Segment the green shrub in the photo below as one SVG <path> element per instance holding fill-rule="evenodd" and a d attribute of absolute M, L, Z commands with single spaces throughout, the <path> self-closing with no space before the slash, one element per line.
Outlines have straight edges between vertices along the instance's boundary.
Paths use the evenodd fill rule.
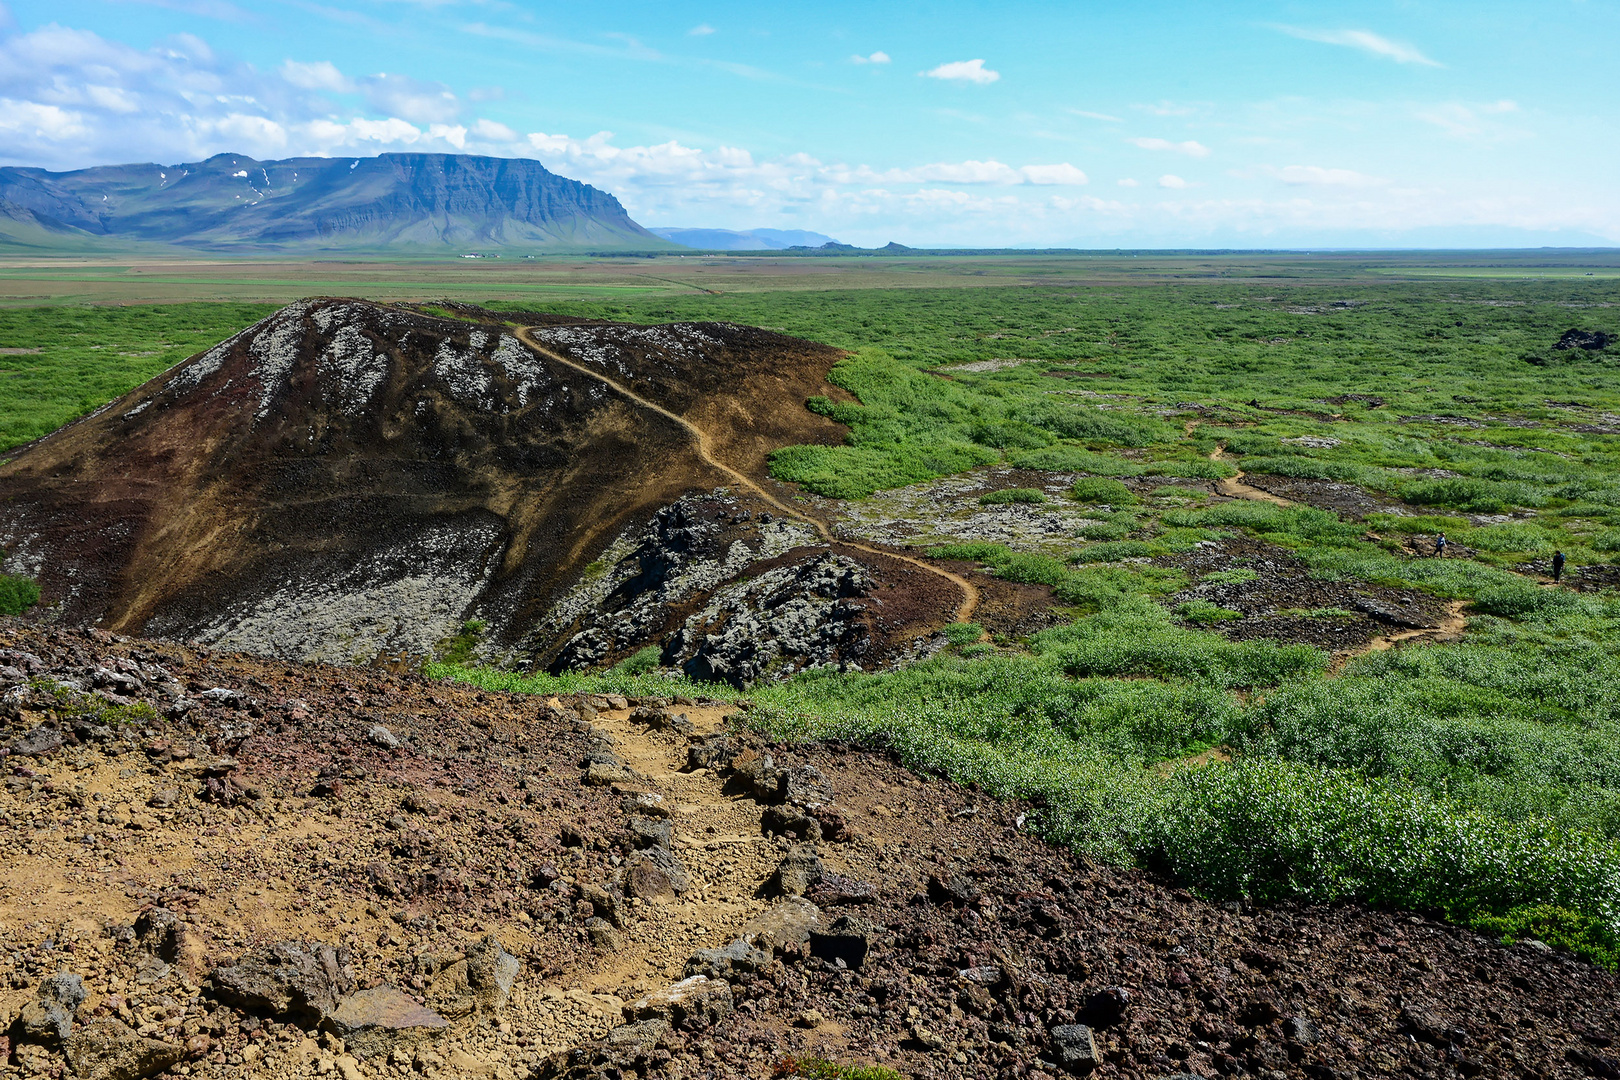
<path fill-rule="evenodd" d="M 906 1080 L 902 1074 L 883 1066 L 864 1066 L 841 1064 L 815 1056 L 787 1058 L 775 1065 L 772 1076 L 781 1078 L 792 1077 L 807 1080 Z"/>
<path fill-rule="evenodd" d="M 1071 487 L 1070 496 L 1077 501 L 1085 504 L 1118 506 L 1135 504 L 1140 500 L 1122 483 L 1116 479 L 1100 476 L 1078 478 Z"/>
<path fill-rule="evenodd" d="M 4 574 L 0 574 L 0 615 L 21 615 L 39 602 L 41 594 L 37 582 L 31 578 Z"/>
<path fill-rule="evenodd" d="M 1004 450 L 1040 449 L 1052 442 L 1052 436 L 1039 428 L 1021 421 L 1010 420 L 980 422 L 971 427 L 971 438 L 973 442 Z"/>
<path fill-rule="evenodd" d="M 1012 456 L 1010 460 L 1016 467 L 1061 472 L 1080 472 L 1103 476 L 1133 476 L 1142 474 L 1147 468 L 1114 455 L 1095 452 L 1074 445 L 1054 445 L 1042 449 L 1022 452 Z"/>
<path fill-rule="evenodd" d="M 1620 936 L 1599 917 L 1550 904 L 1531 904 L 1514 907 L 1502 914 L 1479 914 L 1469 924 L 1479 931 L 1499 937 L 1507 943 L 1530 938 L 1565 949 L 1595 964 L 1614 970 L 1620 967 Z"/>
<path fill-rule="evenodd" d="M 1134 530 L 1134 525 L 1109 521 L 1093 523 L 1082 528 L 1078 533 L 1081 538 L 1094 541 L 1113 541 L 1122 540 Z"/>
<path fill-rule="evenodd" d="M 658 668 L 662 650 L 658 646 L 652 645 L 638 650 L 615 665 L 612 670 L 615 674 L 633 676 L 645 674 Z"/>
<path fill-rule="evenodd" d="M 952 645 L 959 646 L 969 645 L 980 640 L 984 635 L 983 627 L 976 623 L 955 623 L 947 625 L 944 629 L 947 639 Z"/>
<path fill-rule="evenodd" d="M 1134 558 L 1149 558 L 1164 551 L 1162 547 L 1142 541 L 1121 540 L 1096 544 L 1081 549 L 1074 554 L 1073 561 L 1080 563 L 1093 563 L 1114 562 Z"/>
<path fill-rule="evenodd" d="M 1011 488 L 988 492 L 980 496 L 978 502 L 983 505 L 1012 504 L 1039 504 L 1047 501 L 1044 493 L 1036 489 L 1028 488 Z"/>
<path fill-rule="evenodd" d="M 1398 494 L 1408 502 L 1420 505 L 1437 505 L 1474 513 L 1500 513 L 1510 509 L 1512 503 L 1505 497 L 1503 485 L 1465 477 L 1452 477 L 1405 482 L 1397 487 Z"/>

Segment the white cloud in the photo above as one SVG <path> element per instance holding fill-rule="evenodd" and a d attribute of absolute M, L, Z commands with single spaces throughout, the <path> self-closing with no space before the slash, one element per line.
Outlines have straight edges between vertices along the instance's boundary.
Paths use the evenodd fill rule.
<path fill-rule="evenodd" d="M 1182 178 L 1173 174 L 1165 174 L 1158 179 L 1158 187 L 1169 189 L 1184 189 L 1190 186 L 1189 182 Z"/>
<path fill-rule="evenodd" d="M 283 63 L 279 70 L 283 79 L 293 86 L 306 90 L 336 92 L 351 92 L 357 88 L 331 61 L 321 61 L 310 63 L 297 62 L 289 59 Z"/>
<path fill-rule="evenodd" d="M 982 85 L 987 85 L 1000 79 L 1000 73 L 984 67 L 985 62 L 982 58 L 969 60 L 944 63 L 924 73 L 927 77 L 950 81 L 966 82 Z"/>
<path fill-rule="evenodd" d="M 1326 168 L 1318 166 L 1292 165 L 1279 168 L 1267 167 L 1263 170 L 1286 184 L 1299 186 L 1368 187 L 1382 184 L 1386 181 L 1352 170 L 1340 168 Z"/>
<path fill-rule="evenodd" d="M 716 32 L 714 27 L 705 23 L 697 25 L 688 31 L 688 35 L 698 37 L 711 35 Z"/>
<path fill-rule="evenodd" d="M 1369 54 L 1401 63 L 1438 67 L 1445 66 L 1425 55 L 1413 46 L 1392 40 L 1367 30 L 1314 30 L 1277 24 L 1274 29 L 1299 39 L 1353 48 Z"/>
<path fill-rule="evenodd" d="M 1068 109 L 1067 111 L 1072 115 L 1108 122 L 1117 123 L 1123 122 L 1122 118 L 1103 113 L 1077 109 Z"/>
<path fill-rule="evenodd" d="M 878 65 L 891 63 L 891 59 L 888 54 L 880 50 L 874 52 L 867 56 L 857 54 L 850 56 L 850 62 L 857 64 L 874 64 Z"/>
<path fill-rule="evenodd" d="M 1125 140 L 1142 149 L 1174 152 L 1197 158 L 1207 157 L 1211 152 L 1209 148 L 1194 140 L 1190 140 L 1177 143 L 1166 139 L 1149 137 L 1138 137 Z"/>
<path fill-rule="evenodd" d="M 1133 178 L 1119 178 L 1116 182 L 1119 187 L 1134 188 L 1139 186 L 1139 181 Z"/>
<path fill-rule="evenodd" d="M 1020 171 L 1028 183 L 1042 185 L 1083 185 L 1088 183 L 1089 179 L 1083 171 L 1068 163 L 1048 165 L 1026 165 Z"/>
<path fill-rule="evenodd" d="M 443 84 L 418 81 L 407 76 L 383 73 L 366 78 L 363 85 L 368 102 L 376 111 L 404 118 L 418 124 L 446 123 L 457 118 L 461 110 L 460 104 L 455 95 Z"/>
<path fill-rule="evenodd" d="M 489 142 L 508 143 L 516 143 L 520 137 L 516 131 L 498 122 L 482 118 L 475 121 L 471 126 L 470 131 L 476 139 Z"/>

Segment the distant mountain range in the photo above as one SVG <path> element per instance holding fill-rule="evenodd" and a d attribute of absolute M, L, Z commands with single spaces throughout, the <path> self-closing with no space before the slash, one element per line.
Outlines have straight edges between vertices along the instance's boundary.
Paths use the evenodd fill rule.
<path fill-rule="evenodd" d="M 709 250 L 743 251 L 780 250 L 795 247 L 819 248 L 827 244 L 838 244 L 833 238 L 819 233 L 801 230 L 755 229 L 744 231 L 698 228 L 653 227 L 649 231 L 673 243 L 690 248 Z"/>
<path fill-rule="evenodd" d="M 388 250 L 535 251 L 562 249 L 665 249 L 668 243 L 634 222 L 615 197 L 592 186 L 551 173 L 537 161 L 448 154 L 397 154 L 341 159 L 310 157 L 262 161 L 242 155 L 222 154 L 195 163 L 116 165 L 60 173 L 31 168 L 0 168 L 0 249 L 35 248 L 88 250 L 155 243 L 214 250 Z"/>

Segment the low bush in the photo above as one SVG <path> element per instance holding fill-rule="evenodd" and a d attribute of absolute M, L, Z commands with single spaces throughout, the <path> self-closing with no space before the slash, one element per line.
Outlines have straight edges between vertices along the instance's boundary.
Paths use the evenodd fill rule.
<path fill-rule="evenodd" d="M 1012 488 L 993 491 L 980 495 L 978 502 L 983 505 L 1014 504 L 1039 504 L 1047 501 L 1044 493 L 1037 489 L 1025 488 Z"/>
<path fill-rule="evenodd" d="M 1091 476 L 1077 479 L 1071 488 L 1070 495 L 1075 501 L 1087 504 L 1117 506 L 1134 504 L 1140 500 L 1121 482 L 1110 477 L 1100 476 Z"/>
<path fill-rule="evenodd" d="M 39 586 L 35 580 L 28 577 L 0 574 L 0 615 L 20 615 L 37 605 L 41 595 Z"/>

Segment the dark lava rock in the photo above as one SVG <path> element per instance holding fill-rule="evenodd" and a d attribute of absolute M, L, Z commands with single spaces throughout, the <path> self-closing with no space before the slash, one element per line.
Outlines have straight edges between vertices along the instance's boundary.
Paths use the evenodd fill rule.
<path fill-rule="evenodd" d="M 1080 1073 L 1088 1072 L 1095 1068 L 1102 1060 L 1097 1050 L 1091 1029 L 1087 1025 L 1073 1024 L 1054 1027 L 1049 1033 L 1051 1039 L 1054 1056 L 1059 1064 L 1070 1071 Z"/>
<path fill-rule="evenodd" d="M 1438 625 L 1427 613 L 1414 607 L 1403 607 L 1387 601 L 1371 597 L 1358 597 L 1352 602 L 1355 609 L 1386 625 L 1410 629 L 1432 629 Z"/>
<path fill-rule="evenodd" d="M 763 970 L 771 961 L 771 955 L 757 948 L 746 940 L 739 938 L 723 948 L 699 950 L 687 961 L 683 976 L 704 975 L 710 978 L 724 978 L 735 972 L 753 973 Z"/>
<path fill-rule="evenodd" d="M 667 819 L 653 819 L 641 817 L 633 817 L 627 824 L 627 829 L 634 844 L 639 849 L 655 848 L 670 849 L 672 842 L 672 825 Z"/>
<path fill-rule="evenodd" d="M 836 920 L 824 931 L 812 930 L 809 936 L 809 949 L 811 956 L 852 969 L 860 967 L 865 961 L 874 941 L 876 929 L 872 924 L 850 915 L 845 915 Z"/>
<path fill-rule="evenodd" d="M 978 900 L 983 893 L 970 878 L 959 874 L 943 875 L 935 874 L 930 877 L 927 888 L 927 893 L 930 900 L 936 904 L 964 907 Z"/>
<path fill-rule="evenodd" d="M 791 833 L 796 838 L 814 842 L 822 839 L 822 830 L 820 821 L 794 806 L 773 806 L 767 808 L 762 815 L 761 830 L 766 836 L 787 834 Z"/>
<path fill-rule="evenodd" d="M 1119 1023 L 1125 1016 L 1134 996 L 1130 989 L 1120 986 L 1109 986 L 1095 993 L 1087 1000 L 1084 1010 L 1084 1016 L 1093 1027 L 1104 1028 Z"/>
<path fill-rule="evenodd" d="M 1553 348 L 1561 350 L 1581 349 L 1591 351 L 1598 351 L 1606 348 L 1617 339 L 1604 331 L 1588 331 L 1572 328 L 1563 333 Z"/>
<path fill-rule="evenodd" d="M 13 753 L 25 756 L 40 756 L 60 749 L 63 744 L 63 735 L 57 728 L 46 725 L 38 725 L 14 740 L 11 747 Z"/>
<path fill-rule="evenodd" d="M 287 1018 L 312 1026 L 332 1011 L 354 987 L 347 949 L 287 940 L 247 954 L 230 965 L 216 968 L 211 979 L 216 993 L 224 1001 L 251 1013 Z"/>
<path fill-rule="evenodd" d="M 770 882 L 771 891 L 778 895 L 791 896 L 803 896 L 820 881 L 824 873 L 824 868 L 815 850 L 807 845 L 802 845 L 790 849 L 779 865 Z"/>
<path fill-rule="evenodd" d="M 25 1039 L 49 1046 L 59 1046 L 67 1040 L 73 1028 L 74 1012 L 85 999 L 86 993 L 80 975 L 66 971 L 61 971 L 43 981 L 35 999 L 24 1005 L 18 1018 L 18 1025 Z"/>

